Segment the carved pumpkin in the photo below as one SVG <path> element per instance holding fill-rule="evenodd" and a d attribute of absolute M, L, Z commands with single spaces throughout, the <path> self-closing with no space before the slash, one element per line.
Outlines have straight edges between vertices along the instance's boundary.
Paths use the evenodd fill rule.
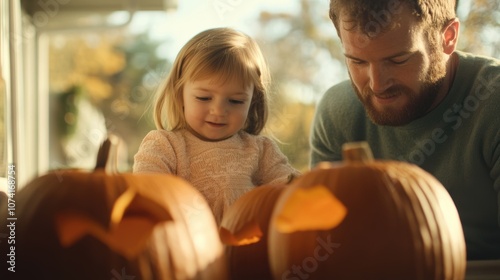
<path fill-rule="evenodd" d="M 207 204 L 200 193 L 183 180 L 174 176 L 158 174 L 112 174 L 104 172 L 101 157 L 94 172 L 71 170 L 55 171 L 34 180 L 16 194 L 16 212 L 15 275 L 22 279 L 226 279 L 227 271 L 225 260 L 215 221 Z M 9 245 L 1 241 L 2 252 L 8 252 Z M 6 221 L 5 212 L 2 213 L 2 224 Z"/>
<path fill-rule="evenodd" d="M 226 246 L 226 256 L 228 260 L 228 266 L 231 279 L 239 280 L 250 279 L 257 279 L 261 280 L 272 279 L 268 258 L 268 245 L 267 234 L 269 226 L 269 222 L 274 208 L 275 203 L 281 193 L 285 189 L 286 185 L 270 185 L 258 187 L 244 194 L 234 202 L 224 214 L 219 231 L 222 241 Z"/>
<path fill-rule="evenodd" d="M 344 162 L 325 164 L 303 175 L 284 191 L 276 203 L 269 231 L 269 256 L 274 279 L 464 279 L 466 262 L 464 237 L 458 214 L 453 202 L 445 188 L 432 176 L 415 165 L 393 161 L 374 161 L 366 145 L 349 145 L 344 148 Z"/>

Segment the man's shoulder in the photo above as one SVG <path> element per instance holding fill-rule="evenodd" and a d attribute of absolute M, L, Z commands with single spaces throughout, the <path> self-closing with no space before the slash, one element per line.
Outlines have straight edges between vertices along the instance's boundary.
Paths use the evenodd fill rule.
<path fill-rule="evenodd" d="M 459 70 L 458 77 L 464 76 L 462 77 L 467 80 L 466 78 L 478 80 L 483 79 L 493 79 L 497 80 L 500 76 L 500 60 L 492 57 L 485 56 L 479 55 L 463 52 L 457 51 L 459 58 Z"/>
<path fill-rule="evenodd" d="M 460 61 L 473 61 L 476 63 L 493 66 L 500 67 L 500 59 L 484 55 L 465 52 L 463 51 L 456 51 L 456 53 L 459 57 Z"/>
<path fill-rule="evenodd" d="M 468 94 L 466 97 L 466 104 L 470 105 L 470 104 L 488 100 L 489 105 L 484 108 L 496 107 L 496 105 L 500 100 L 500 60 L 495 58 L 471 54 L 462 52 L 458 52 L 459 58 L 460 58 L 459 71 L 457 75 L 455 89 L 457 90 L 468 89 Z"/>

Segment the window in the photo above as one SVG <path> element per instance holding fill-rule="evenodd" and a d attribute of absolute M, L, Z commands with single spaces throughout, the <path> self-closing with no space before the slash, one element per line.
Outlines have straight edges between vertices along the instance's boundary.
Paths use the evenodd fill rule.
<path fill-rule="evenodd" d="M 316 101 L 331 84 L 347 77 L 342 71 L 342 64 L 326 46 L 337 40 L 334 36 L 314 37 L 316 33 L 327 26 L 332 29 L 326 14 L 318 11 L 327 9 L 327 5 L 318 1 L 299 2 L 267 1 L 246 2 L 242 1 L 209 1 L 203 2 L 187 0 L 179 2 L 177 10 L 170 12 L 137 12 L 127 29 L 86 32 L 52 33 L 49 38 L 49 49 L 51 113 L 57 116 L 51 120 L 51 132 L 58 137 L 51 140 L 51 159 L 50 168 L 67 167 L 91 167 L 98 145 L 106 131 L 115 133 L 123 139 L 126 147 L 120 153 L 123 157 L 121 171 L 130 171 L 141 140 L 149 130 L 155 129 L 152 119 L 151 108 L 155 89 L 165 78 L 175 57 L 182 46 L 195 34 L 211 27 L 228 26 L 238 29 L 256 38 L 269 62 L 274 79 L 275 109 L 267 126 L 280 142 L 281 148 L 297 168 L 303 170 L 308 169 L 308 132 Z M 313 22 L 302 22 L 300 14 L 317 12 L 324 16 L 310 17 Z M 317 30 L 301 29 L 306 24 L 312 24 Z M 322 73 L 327 73 L 330 77 L 332 72 L 340 74 L 327 79 Z M 303 5 L 311 5 L 309 9 Z"/>
<path fill-rule="evenodd" d="M 8 164 L 17 163 L 20 186 L 36 176 L 57 168 L 92 168 L 99 144 L 108 132 L 117 133 L 124 141 L 120 171 L 131 171 L 133 157 L 144 135 L 154 127 L 151 114 L 154 90 L 167 74 L 173 60 L 184 43 L 197 33 L 210 27 L 227 26 L 239 29 L 257 39 L 270 65 L 274 80 L 275 104 L 268 126 L 280 142 L 280 146 L 295 167 L 301 170 L 308 170 L 308 134 L 316 102 L 328 87 L 348 77 L 339 41 L 328 15 L 328 1 L 307 0 L 205 1 L 188 0 L 178 1 L 150 0 L 139 1 L 83 0 L 61 1 L 0 1 L 0 178 L 4 176 Z M 477 16 L 486 10 L 495 12 L 494 1 L 473 1 L 460 1 L 458 14 L 462 23 L 459 49 L 497 57 L 499 53 L 497 33 L 500 27 L 497 13 L 487 17 Z M 175 2 L 179 3 L 176 9 L 165 12 Z M 136 10 L 132 9 L 131 3 L 135 3 Z"/>

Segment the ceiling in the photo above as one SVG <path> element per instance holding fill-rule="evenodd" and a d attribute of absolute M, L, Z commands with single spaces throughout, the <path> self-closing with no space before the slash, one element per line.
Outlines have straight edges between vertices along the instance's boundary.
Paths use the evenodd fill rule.
<path fill-rule="evenodd" d="M 123 26 L 130 22 L 135 12 L 142 11 L 167 11 L 177 8 L 177 0 L 21 0 L 22 9 L 30 16 L 32 22 L 40 31 L 63 30 L 77 30 L 95 28 L 111 28 Z M 109 16 L 114 13 L 121 11 L 125 11 L 125 19 L 118 23 L 109 23 Z"/>
<path fill-rule="evenodd" d="M 56 16 L 60 13 L 77 12 L 81 13 L 84 12 L 112 12 L 122 10 L 128 10 L 133 9 L 143 11 L 155 11 L 166 10 L 174 8 L 177 6 L 177 0 L 41 0 L 22 0 L 21 2 L 24 9 L 28 14 L 33 16 L 37 12 L 41 12 Z"/>

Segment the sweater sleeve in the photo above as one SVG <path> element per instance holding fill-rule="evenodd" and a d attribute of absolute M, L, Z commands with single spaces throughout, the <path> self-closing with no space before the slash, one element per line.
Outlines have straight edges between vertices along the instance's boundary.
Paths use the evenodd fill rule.
<path fill-rule="evenodd" d="M 275 184 L 280 184 L 287 183 L 296 177 L 300 176 L 300 172 L 294 168 L 290 165 L 287 158 L 281 151 L 274 141 L 264 136 L 260 147 L 261 151 L 260 161 L 258 167 L 258 178 L 257 182 L 258 186 L 262 185 Z"/>
<path fill-rule="evenodd" d="M 176 174 L 176 165 L 177 161 L 174 149 L 168 137 L 162 131 L 156 130 L 148 133 L 143 140 L 134 158 L 133 173 L 165 173 Z"/>

